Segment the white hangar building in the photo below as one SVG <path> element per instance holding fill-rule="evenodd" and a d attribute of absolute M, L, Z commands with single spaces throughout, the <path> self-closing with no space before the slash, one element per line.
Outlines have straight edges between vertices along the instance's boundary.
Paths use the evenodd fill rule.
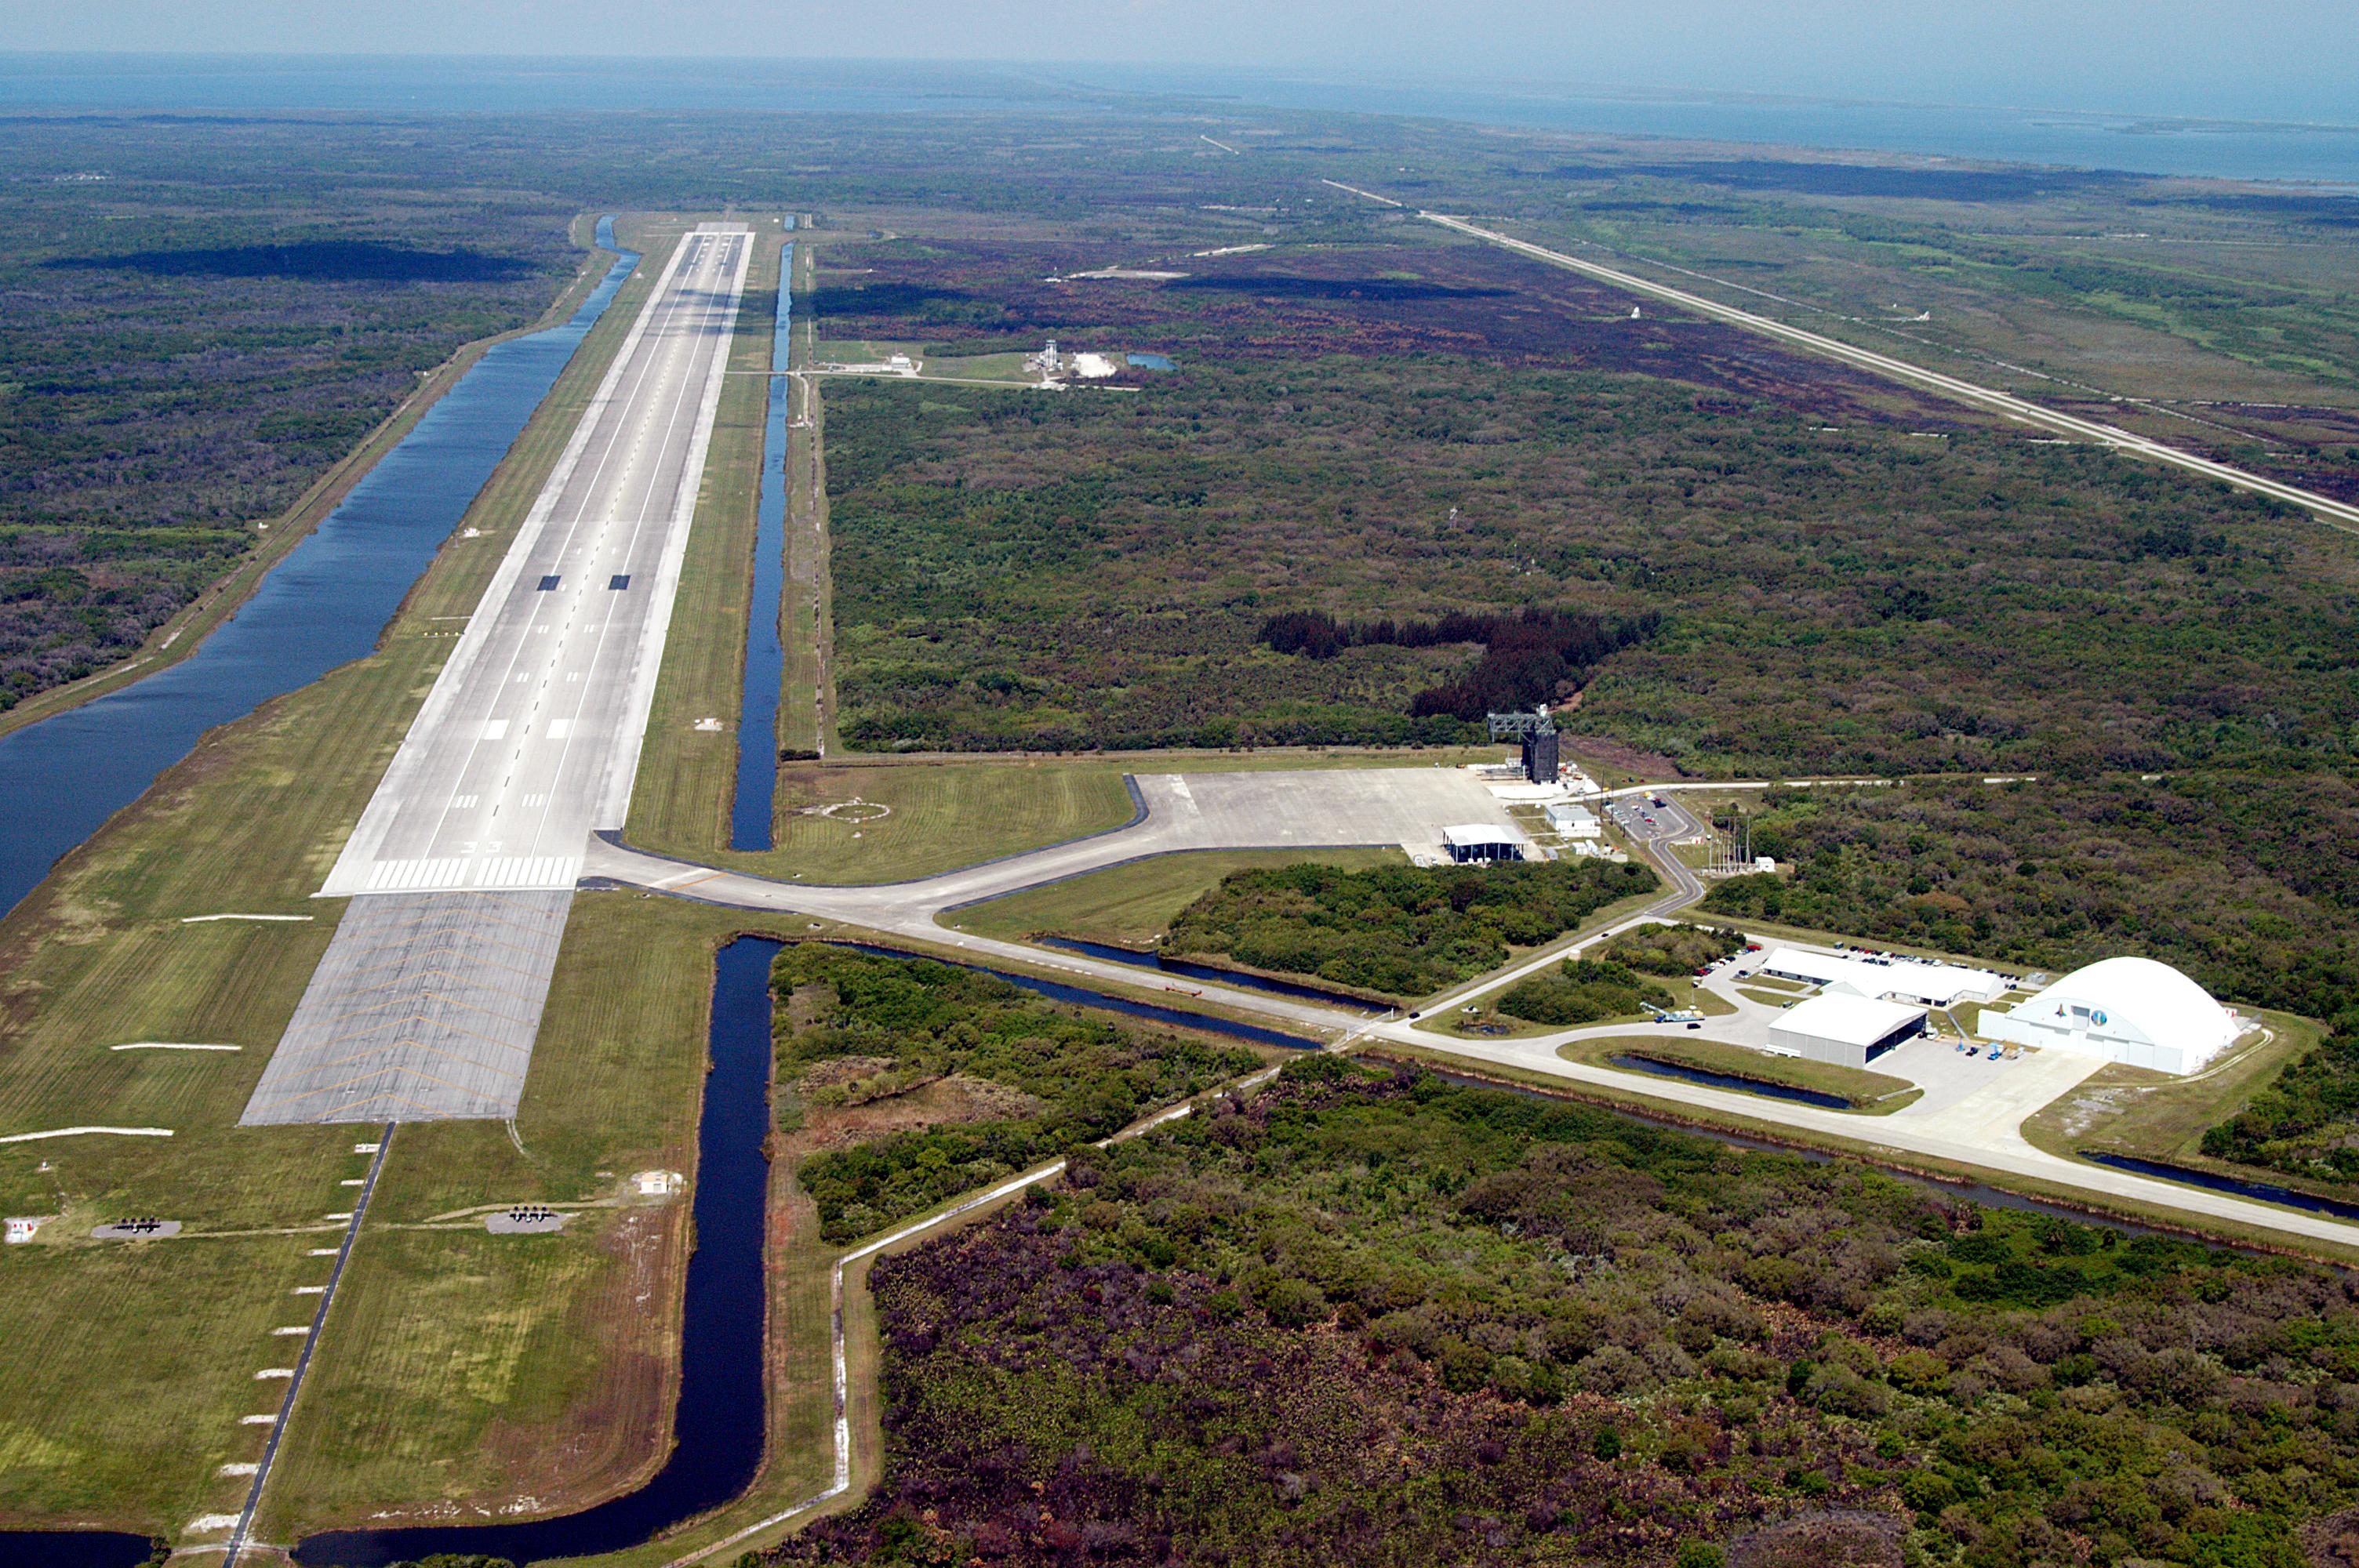
<path fill-rule="evenodd" d="M 2180 1075 L 2197 1071 L 2236 1039 L 2245 1026 L 2200 986 L 2172 967 L 2145 957 L 2119 957 L 2091 964 L 2071 973 L 2009 1011 L 1984 1010 L 1977 1029 L 1987 1038 L 2098 1055 L 2115 1062 Z"/>
<path fill-rule="evenodd" d="M 1886 1052 L 1925 1033 L 1927 1015 L 1925 1007 L 1832 990 L 1799 1002 L 1777 1016 L 1768 1027 L 1768 1048 L 1772 1053 L 1861 1068 Z"/>

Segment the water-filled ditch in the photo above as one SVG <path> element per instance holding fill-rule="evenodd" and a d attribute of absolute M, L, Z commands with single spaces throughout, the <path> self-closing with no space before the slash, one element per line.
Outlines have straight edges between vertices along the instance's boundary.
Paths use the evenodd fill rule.
<path fill-rule="evenodd" d="M 763 460 L 757 502 L 757 525 L 744 667 L 736 775 L 732 814 L 731 849 L 764 851 L 772 848 L 776 778 L 778 762 L 777 727 L 784 671 L 784 649 L 780 624 L 783 608 L 790 384 L 787 375 L 794 243 L 781 245 Z"/>
<path fill-rule="evenodd" d="M 621 1552 L 735 1498 L 750 1483 L 761 1461 L 766 1426 L 763 1362 L 765 1309 L 763 1247 L 769 1173 L 763 1145 L 767 1135 L 772 1034 L 771 966 L 783 943 L 742 936 L 717 955 L 710 1038 L 711 1064 L 701 1118 L 693 1207 L 696 1238 L 685 1285 L 680 1385 L 672 1454 L 643 1488 L 575 1514 L 527 1521 L 339 1531 L 309 1537 L 294 1550 L 299 1563 L 367 1568 L 442 1553 L 505 1558 L 516 1563 Z M 976 965 L 959 965 L 985 971 L 1052 1000 L 1271 1044 L 1315 1050 L 1316 1043 L 1246 1024 L 1163 1008 Z M 899 959 L 919 956 L 866 944 L 837 943 L 847 949 Z M 56 1568 L 115 1568 L 114 1559 L 60 1559 Z"/>
<path fill-rule="evenodd" d="M 1301 982 L 1286 980 L 1211 964 L 1169 957 L 1155 951 L 1144 951 L 1076 937 L 1049 936 L 1038 939 L 1041 945 L 1085 956 L 1174 975 L 1343 1008 L 1374 1017 L 1391 1010 L 1361 997 Z"/>
<path fill-rule="evenodd" d="M 0 738 L 0 816 L 10 827 L 0 838 L 0 911 L 12 908 L 39 883 L 53 865 L 188 753 L 201 735 L 371 652 L 386 624 L 453 530 L 640 258 L 616 246 L 611 219 L 600 221 L 597 242 L 619 257 L 567 322 L 492 346 L 312 531 L 270 570 L 250 600 L 183 660 L 102 697 Z"/>
<path fill-rule="evenodd" d="M 1617 1068 L 1826 1108 L 1851 1109 L 1852 1102 L 1842 1096 L 1730 1073 L 1717 1072 L 1664 1059 L 1627 1053 L 1608 1056 L 1609 1063 Z"/>

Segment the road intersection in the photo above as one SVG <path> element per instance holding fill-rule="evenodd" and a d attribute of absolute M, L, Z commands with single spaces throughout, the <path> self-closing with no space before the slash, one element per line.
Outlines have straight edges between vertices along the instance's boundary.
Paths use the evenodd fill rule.
<path fill-rule="evenodd" d="M 2097 1166 L 2046 1152 L 2021 1137 L 2021 1122 L 2084 1079 L 2100 1064 L 2051 1052 L 1994 1070 L 1986 1087 L 1964 1094 L 1939 1094 L 1884 1117 L 1821 1108 L 1570 1061 L 1559 1049 L 1598 1030 L 1565 1030 L 1517 1039 L 1470 1040 L 1437 1033 L 1413 1015 L 1375 1020 L 1315 1002 L 1191 979 L 1189 988 L 1201 1003 L 1331 1044 L 1351 1038 L 1454 1058 L 1475 1069 L 1504 1067 L 1638 1101 L 1855 1148 L 1868 1158 L 1912 1168 L 1935 1163 L 2077 1195 L 2102 1209 L 2109 1200 L 2282 1236 L 2359 1249 L 2359 1225 Z M 979 963 L 1008 962 L 1120 992 L 1138 989 L 1140 972 L 1131 966 L 958 931 L 942 920 L 962 904 L 1072 874 L 1077 846 L 1070 845 L 918 881 L 864 887 L 784 882 L 636 851 L 611 837 L 594 843 L 584 862 L 591 885 L 634 889 L 725 906 L 836 921 Z M 1637 843 L 1671 885 L 1640 911 L 1535 953 L 1430 1001 L 1421 1011 L 1438 1016 L 1592 948 L 1635 926 L 1671 917 L 1701 894 L 1701 883 L 1668 849 L 1668 841 L 1693 829 L 1692 818 L 1657 807 L 1657 823 Z M 1080 842 L 1093 868 L 1160 852 L 1153 807 L 1134 827 Z M 1739 996 L 1723 993 L 1742 1013 L 1768 1011 Z M 1625 1034 L 1646 1028 L 1625 1024 L 1606 1032 Z"/>

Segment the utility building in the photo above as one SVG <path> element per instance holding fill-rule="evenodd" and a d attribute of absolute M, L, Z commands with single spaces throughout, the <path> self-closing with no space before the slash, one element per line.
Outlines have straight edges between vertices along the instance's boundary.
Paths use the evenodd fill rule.
<path fill-rule="evenodd" d="M 1443 847 L 1453 862 L 1463 863 L 1524 860 L 1525 841 L 1516 830 L 1484 824 L 1448 826 L 1443 830 Z"/>
<path fill-rule="evenodd" d="M 1602 825 L 1598 817 L 1585 806 L 1572 802 L 1556 802 L 1544 806 L 1544 816 L 1550 830 L 1561 836 L 1580 839 L 1593 839 L 1602 836 Z"/>

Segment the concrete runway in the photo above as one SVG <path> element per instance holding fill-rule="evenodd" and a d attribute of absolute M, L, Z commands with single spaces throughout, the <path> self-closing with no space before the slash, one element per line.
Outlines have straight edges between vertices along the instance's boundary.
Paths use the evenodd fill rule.
<path fill-rule="evenodd" d="M 625 815 L 751 248 L 750 232 L 735 230 L 685 235 L 322 889 L 326 896 L 390 892 L 570 889 L 577 879 L 582 845 L 592 829 L 620 827 Z"/>
<path fill-rule="evenodd" d="M 326 881 L 322 896 L 355 896 L 244 1112 L 241 1124 L 512 1117 L 523 1085 L 585 845 L 594 828 L 621 827 L 626 813 L 752 247 L 749 230 L 712 224 L 681 238 Z"/>

